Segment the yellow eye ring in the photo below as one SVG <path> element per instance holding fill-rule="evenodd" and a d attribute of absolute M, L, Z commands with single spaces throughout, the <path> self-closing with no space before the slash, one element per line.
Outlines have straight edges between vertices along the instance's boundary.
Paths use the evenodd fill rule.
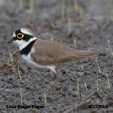
<path fill-rule="evenodd" d="M 18 39 L 22 39 L 24 36 L 24 34 L 20 33 L 18 33 L 17 36 Z"/>

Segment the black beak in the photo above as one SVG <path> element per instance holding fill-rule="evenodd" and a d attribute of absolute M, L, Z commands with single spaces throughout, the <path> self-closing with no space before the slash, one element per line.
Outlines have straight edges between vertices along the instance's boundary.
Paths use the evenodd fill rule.
<path fill-rule="evenodd" d="M 13 39 L 12 39 L 8 41 L 8 45 L 10 43 L 13 43 Z"/>

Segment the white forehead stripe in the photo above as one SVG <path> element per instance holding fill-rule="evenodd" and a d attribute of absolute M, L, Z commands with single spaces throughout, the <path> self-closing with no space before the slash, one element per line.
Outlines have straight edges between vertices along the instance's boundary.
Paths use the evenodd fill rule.
<path fill-rule="evenodd" d="M 30 32 L 23 28 L 20 29 L 22 33 L 30 35 L 32 35 Z"/>
<path fill-rule="evenodd" d="M 16 36 L 15 32 L 14 32 L 12 37 L 16 37 Z"/>

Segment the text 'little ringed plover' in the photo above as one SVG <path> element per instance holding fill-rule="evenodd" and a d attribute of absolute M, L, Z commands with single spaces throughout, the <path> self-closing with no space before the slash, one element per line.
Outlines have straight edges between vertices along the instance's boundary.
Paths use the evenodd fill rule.
<path fill-rule="evenodd" d="M 45 68 L 50 69 L 53 73 L 57 74 L 56 73 L 55 67 L 59 64 L 61 64 L 77 60 L 85 58 L 88 58 L 92 56 L 100 55 L 104 55 L 104 53 L 102 52 L 96 52 L 82 51 L 71 48 L 66 46 L 59 43 L 49 41 L 40 39 L 37 39 L 33 32 L 30 30 L 26 28 L 21 28 L 17 30 L 13 33 L 12 39 L 8 42 L 12 42 L 14 45 L 18 46 L 23 59 L 27 62 L 34 66 L 38 68 Z M 59 79 L 56 79 L 50 87 L 49 90 L 52 88 L 57 81 Z"/>

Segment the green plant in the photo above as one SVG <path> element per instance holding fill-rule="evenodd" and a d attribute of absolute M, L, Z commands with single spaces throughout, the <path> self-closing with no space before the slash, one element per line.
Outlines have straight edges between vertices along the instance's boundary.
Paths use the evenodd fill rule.
<path fill-rule="evenodd" d="M 22 105 L 23 101 L 22 100 L 22 91 L 20 87 L 20 97 L 21 101 L 20 105 Z"/>
<path fill-rule="evenodd" d="M 113 21 L 113 8 L 111 9 L 110 10 L 110 20 Z"/>
<path fill-rule="evenodd" d="M 23 8 L 23 0 L 19 0 L 19 7 L 22 8 Z"/>
<path fill-rule="evenodd" d="M 111 47 L 109 43 L 111 42 L 108 40 L 108 47 L 107 51 L 113 56 L 113 52 Z"/>
<path fill-rule="evenodd" d="M 63 21 L 64 19 L 64 14 L 65 4 L 65 0 L 62 0 L 62 4 L 61 13 L 61 17 Z"/>
<path fill-rule="evenodd" d="M 79 11 L 79 7 L 77 1 L 78 0 L 74 0 L 74 7 L 75 11 Z"/>
<path fill-rule="evenodd" d="M 99 103 L 99 100 L 97 96 L 97 103 Z"/>
<path fill-rule="evenodd" d="M 83 80 L 84 82 L 84 84 L 86 91 L 88 90 L 87 87 L 85 80 Z"/>
<path fill-rule="evenodd" d="M 113 21 L 113 10 L 112 1 L 110 0 L 108 0 L 110 7 L 110 20 Z"/>
<path fill-rule="evenodd" d="M 18 69 L 18 74 L 21 81 L 22 79 L 20 72 L 19 66 L 17 67 Z"/>
<path fill-rule="evenodd" d="M 109 79 L 107 69 L 106 71 L 106 74 L 108 86 L 109 89 L 111 87 Z"/>
<path fill-rule="evenodd" d="M 30 0 L 30 12 L 32 15 L 34 20 L 36 17 L 36 13 L 34 11 L 34 0 Z"/>
<path fill-rule="evenodd" d="M 97 77 L 97 91 L 99 91 L 98 79 L 98 74 Z M 99 103 L 99 100 L 97 96 L 97 103 Z"/>
<path fill-rule="evenodd" d="M 30 0 L 30 13 L 33 13 L 34 11 L 34 0 Z"/>
<path fill-rule="evenodd" d="M 13 2 L 11 1 L 13 0 L 8 0 L 9 3 Z"/>
<path fill-rule="evenodd" d="M 77 44 L 75 36 L 73 40 L 73 41 L 75 48 L 77 48 Z"/>
<path fill-rule="evenodd" d="M 98 80 L 98 75 L 97 78 L 97 91 L 99 91 Z"/>
<path fill-rule="evenodd" d="M 101 71 L 98 61 L 97 56 L 96 58 L 96 62 L 99 73 L 101 73 Z"/>
<path fill-rule="evenodd" d="M 12 66 L 14 62 L 11 51 L 9 49 L 9 55 L 11 56 L 11 60 L 12 64 Z M 13 65 L 13 71 L 15 67 Z"/>
<path fill-rule="evenodd" d="M 68 7 L 67 11 L 67 15 L 68 25 L 68 32 L 71 33 L 71 26 L 70 13 L 70 9 Z"/>
<path fill-rule="evenodd" d="M 80 8 L 80 19 L 83 19 L 83 10 L 84 9 Z"/>
<path fill-rule="evenodd" d="M 45 91 L 44 92 L 44 96 L 45 104 L 47 104 L 47 99 Z"/>
<path fill-rule="evenodd" d="M 92 6 L 95 5 L 95 1 L 94 0 L 90 0 L 90 3 Z"/>
<path fill-rule="evenodd" d="M 79 94 L 79 77 L 77 80 L 77 91 Z"/>
<path fill-rule="evenodd" d="M 54 40 L 53 36 L 52 38 L 51 36 L 50 41 L 53 42 Z"/>

